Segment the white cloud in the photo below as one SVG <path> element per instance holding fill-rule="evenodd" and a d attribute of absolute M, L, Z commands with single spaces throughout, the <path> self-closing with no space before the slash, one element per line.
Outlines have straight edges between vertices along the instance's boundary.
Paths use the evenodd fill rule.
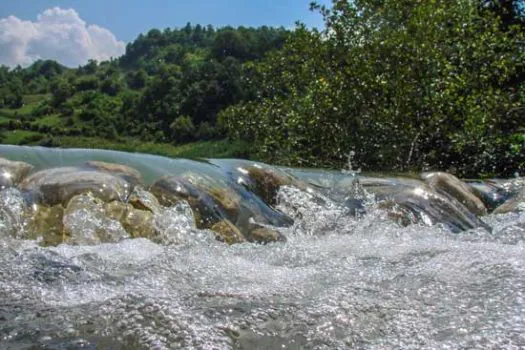
<path fill-rule="evenodd" d="M 0 63 L 12 67 L 17 65 L 26 66 L 38 59 L 53 59 L 67 66 L 74 67 L 87 63 L 88 59 L 104 60 L 122 55 L 125 50 L 124 42 L 118 41 L 111 31 L 96 25 L 87 25 L 74 9 L 63 9 L 57 7 L 46 10 L 37 16 L 37 22 L 25 21 L 13 16 L 0 19 Z"/>

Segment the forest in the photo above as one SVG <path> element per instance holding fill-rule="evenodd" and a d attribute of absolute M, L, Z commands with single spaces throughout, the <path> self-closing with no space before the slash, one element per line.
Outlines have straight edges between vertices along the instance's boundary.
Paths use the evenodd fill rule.
<path fill-rule="evenodd" d="M 0 143 L 63 147 L 88 147 L 121 149 L 172 155 L 245 157 L 283 165 L 343 169 L 351 156 L 353 166 L 372 171 L 444 170 L 466 177 L 509 176 L 525 173 L 525 1 L 521 0 L 333 0 L 330 8 L 311 3 L 311 9 L 323 15 L 325 28 L 315 29 L 299 24 L 292 30 L 281 28 L 214 27 L 188 24 L 182 28 L 153 29 L 129 43 L 123 56 L 104 62 L 89 61 L 86 66 L 67 68 L 54 61 L 40 60 L 25 68 L 0 67 Z M 182 147 L 187 153 L 171 151 Z"/>

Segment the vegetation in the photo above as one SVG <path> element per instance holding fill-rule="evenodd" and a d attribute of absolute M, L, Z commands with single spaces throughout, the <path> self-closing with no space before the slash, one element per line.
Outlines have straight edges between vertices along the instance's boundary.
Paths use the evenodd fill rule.
<path fill-rule="evenodd" d="M 87 65 L 74 69 L 66 68 L 53 61 L 38 61 L 25 69 L 0 67 L 0 113 L 1 139 L 2 143 L 27 144 L 39 144 L 49 146 L 83 146 L 87 144 L 100 148 L 109 144 L 118 149 L 137 150 L 148 149 L 154 153 L 179 154 L 172 146 L 200 141 L 196 147 L 221 145 L 216 149 L 210 148 L 208 157 L 219 153 L 229 156 L 247 154 L 237 149 L 244 142 L 236 142 L 224 151 L 224 130 L 219 129 L 216 122 L 218 112 L 226 107 L 252 98 L 256 92 L 246 87 L 243 80 L 243 65 L 262 58 L 268 51 L 280 49 L 290 33 L 282 28 L 216 28 L 189 25 L 180 29 L 152 30 L 128 44 L 125 55 L 115 60 L 104 62 L 89 61 Z M 206 155 L 201 151 L 185 153 Z"/>
<path fill-rule="evenodd" d="M 330 9 L 312 2 L 311 8 L 323 14 L 326 26 L 320 31 L 300 25 L 292 32 L 279 28 L 219 28 L 188 25 L 181 29 L 152 30 L 127 46 L 125 55 L 115 60 L 100 63 L 93 61 L 82 67 L 70 69 L 51 61 L 38 61 L 28 68 L 0 69 L 0 124 L 4 143 L 37 144 L 56 146 L 104 147 L 169 155 L 207 156 L 205 149 L 213 146 L 221 156 L 253 157 L 274 163 L 290 165 L 342 168 L 353 153 L 353 163 L 365 170 L 386 170 L 401 171 L 427 169 L 450 170 L 462 176 L 497 175 L 508 176 L 525 169 L 525 0 L 333 0 Z"/>
<path fill-rule="evenodd" d="M 219 117 L 230 133 L 242 139 L 253 140 L 261 158 L 287 164 L 342 167 L 350 152 L 355 153 L 354 162 L 366 170 L 401 170 L 434 168 L 454 171 L 464 176 L 493 175 L 508 175 L 525 170 L 525 21 L 519 10 L 524 8 L 524 2 L 508 1 L 439 0 L 427 1 L 397 0 L 335 0 L 330 10 L 312 3 L 312 8 L 323 14 L 327 26 L 322 33 L 302 27 L 295 31 L 283 49 L 272 54 L 252 66 L 252 84 L 260 90 L 256 99 L 242 102 L 223 111 Z"/>

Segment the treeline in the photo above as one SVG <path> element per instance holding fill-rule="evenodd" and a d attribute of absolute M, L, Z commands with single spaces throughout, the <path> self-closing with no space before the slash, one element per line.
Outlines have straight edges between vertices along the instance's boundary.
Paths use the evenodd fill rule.
<path fill-rule="evenodd" d="M 23 129 L 48 135 L 44 143 L 48 143 L 53 136 L 64 135 L 111 138 L 134 137 L 145 141 L 179 143 L 197 140 L 205 140 L 224 137 L 224 131 L 219 129 L 216 124 L 218 112 L 226 107 L 236 103 L 253 99 L 256 94 L 256 87 L 246 85 L 247 76 L 243 72 L 245 64 L 261 59 L 268 51 L 281 49 L 290 32 L 282 28 L 238 28 L 226 27 L 218 29 L 188 24 L 185 28 L 160 30 L 154 29 L 127 45 L 125 54 L 117 59 L 105 62 L 90 61 L 87 65 L 74 69 L 65 68 L 55 61 L 38 61 L 24 69 L 19 67 L 10 70 L 6 67 L 0 67 L 0 116 L 4 130 Z"/>
<path fill-rule="evenodd" d="M 253 66 L 251 83 L 260 91 L 256 99 L 242 102 L 222 112 L 220 118 L 232 134 L 254 142 L 261 158 L 271 162 L 293 165 L 343 167 L 350 154 L 354 154 L 353 165 L 364 170 L 406 170 L 437 169 L 453 171 L 462 176 L 496 175 L 507 176 L 525 172 L 525 48 L 524 1 L 424 0 L 334 0 L 331 9 L 313 3 L 311 9 L 322 12 L 327 27 L 320 32 L 302 27 L 296 30 L 283 49 L 273 53 Z"/>

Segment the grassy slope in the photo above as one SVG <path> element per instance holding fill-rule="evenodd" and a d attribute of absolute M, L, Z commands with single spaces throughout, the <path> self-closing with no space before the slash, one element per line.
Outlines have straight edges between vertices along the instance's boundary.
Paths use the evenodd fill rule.
<path fill-rule="evenodd" d="M 52 136 L 53 145 L 65 148 L 88 148 L 107 149 L 154 154 L 172 157 L 193 158 L 249 158 L 249 147 L 244 143 L 240 141 L 217 140 L 211 141 L 203 141 L 179 145 L 142 142 L 131 138 L 121 138 L 117 141 L 94 137 L 82 137 L 58 136 L 20 129 L 10 130 L 1 127 L 10 121 L 20 120 L 20 116 L 29 118 L 31 125 L 52 127 L 61 125 L 64 121 L 58 114 L 48 115 L 40 117 L 34 117 L 33 112 L 40 102 L 49 97 L 49 95 L 25 95 L 24 100 L 24 106 L 18 109 L 10 109 L 6 108 L 0 109 L 0 128 L 3 128 L 1 143 L 17 145 L 41 145 L 41 141 L 47 139 Z"/>

